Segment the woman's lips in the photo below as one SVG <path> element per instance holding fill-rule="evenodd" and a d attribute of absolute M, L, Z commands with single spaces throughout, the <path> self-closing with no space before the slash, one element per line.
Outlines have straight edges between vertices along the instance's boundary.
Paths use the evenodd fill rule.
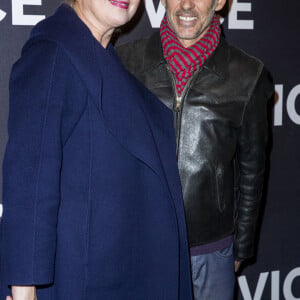
<path fill-rule="evenodd" d="M 110 3 L 115 6 L 120 8 L 127 9 L 128 9 L 129 5 L 129 3 L 124 1 L 112 0 L 110 0 Z"/>

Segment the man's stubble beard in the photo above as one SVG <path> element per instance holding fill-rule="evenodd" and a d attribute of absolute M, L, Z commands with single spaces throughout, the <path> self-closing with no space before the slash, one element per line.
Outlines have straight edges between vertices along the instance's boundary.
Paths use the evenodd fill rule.
<path fill-rule="evenodd" d="M 205 17 L 205 19 L 198 31 L 196 31 L 194 35 L 190 36 L 180 36 L 180 33 L 176 31 L 176 28 L 173 23 L 168 12 L 168 4 L 166 0 L 166 5 L 165 7 L 168 21 L 169 25 L 174 32 L 177 38 L 181 40 L 193 40 L 202 35 L 207 31 L 211 24 L 214 16 L 216 7 L 218 3 L 218 0 L 215 0 L 212 7 L 209 9 L 208 13 Z M 179 14 L 181 12 L 189 12 L 189 11 L 193 12 L 193 10 L 179 10 L 175 12 L 175 16 Z M 197 17 L 199 17 L 199 13 L 195 12 L 191 14 L 194 15 L 192 16 L 197 15 Z"/>

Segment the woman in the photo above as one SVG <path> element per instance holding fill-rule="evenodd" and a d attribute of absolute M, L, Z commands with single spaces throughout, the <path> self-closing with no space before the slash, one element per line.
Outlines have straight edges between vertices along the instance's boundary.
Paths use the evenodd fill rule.
<path fill-rule="evenodd" d="M 1 299 L 10 294 L 8 286 L 12 286 L 12 299 L 64 300 L 68 299 L 107 300 L 160 300 L 191 299 L 188 254 L 186 239 L 184 215 L 175 155 L 175 144 L 172 126 L 172 117 L 166 108 L 162 105 L 122 67 L 109 41 L 114 29 L 128 21 L 137 9 L 138 0 L 76 0 L 71 6 L 62 5 L 53 16 L 37 25 L 23 49 L 21 58 L 14 66 L 11 77 L 10 88 L 9 138 L 4 163 L 4 189 L 1 252 Z"/>

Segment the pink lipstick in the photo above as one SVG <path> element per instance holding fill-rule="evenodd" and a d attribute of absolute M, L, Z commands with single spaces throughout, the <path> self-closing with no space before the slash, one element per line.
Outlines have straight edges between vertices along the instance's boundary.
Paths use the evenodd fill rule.
<path fill-rule="evenodd" d="M 115 6 L 120 8 L 127 9 L 128 9 L 129 5 L 129 3 L 124 1 L 114 0 L 110 0 L 110 3 Z"/>

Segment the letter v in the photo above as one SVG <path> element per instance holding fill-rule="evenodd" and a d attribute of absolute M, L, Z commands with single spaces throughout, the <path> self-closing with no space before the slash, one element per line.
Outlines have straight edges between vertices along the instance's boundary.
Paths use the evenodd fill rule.
<path fill-rule="evenodd" d="M 4 12 L 4 11 L 0 9 L 0 23 L 6 16 L 6 12 Z"/>
<path fill-rule="evenodd" d="M 153 0 L 145 0 L 145 7 L 151 24 L 152 28 L 159 28 L 162 20 L 164 16 L 165 10 L 160 1 L 157 11 L 155 11 Z"/>
<path fill-rule="evenodd" d="M 269 273 L 267 272 L 260 274 L 259 278 L 255 292 L 254 296 L 252 299 L 247 281 L 246 276 L 240 276 L 238 279 L 240 290 L 244 300 L 261 300 L 264 289 Z"/>

